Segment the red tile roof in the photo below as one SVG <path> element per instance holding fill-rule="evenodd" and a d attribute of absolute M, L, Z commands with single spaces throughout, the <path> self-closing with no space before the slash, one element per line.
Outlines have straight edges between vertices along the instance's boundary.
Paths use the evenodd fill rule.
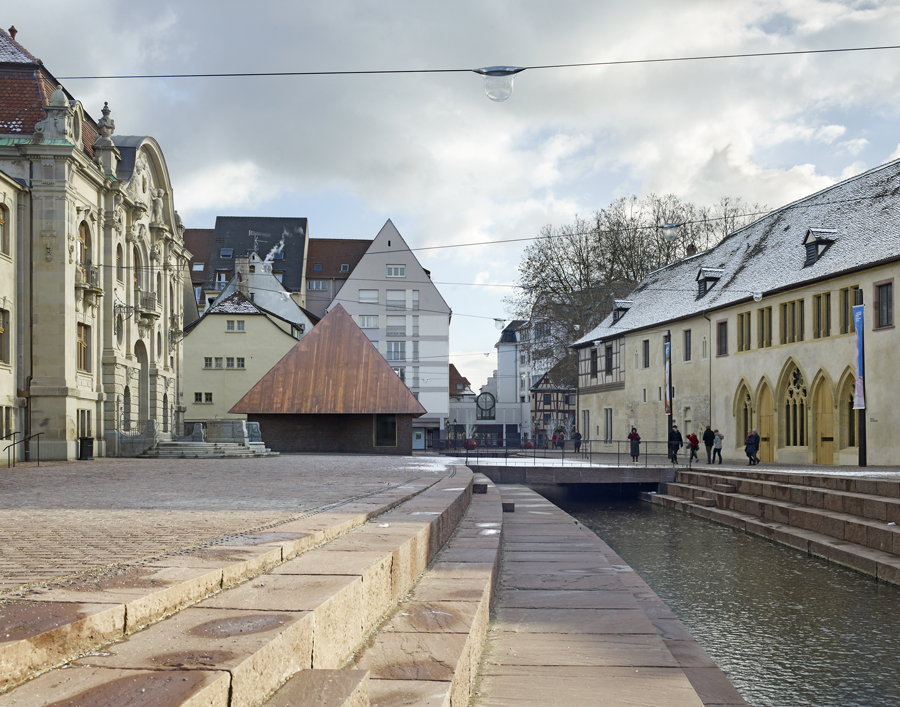
<path fill-rule="evenodd" d="M 236 414 L 409 414 L 417 417 L 427 412 L 345 310 L 338 304 L 279 361 L 229 412 Z"/>
<path fill-rule="evenodd" d="M 41 87 L 42 81 L 38 69 L 21 69 L 13 71 L 0 71 L 0 133 L 9 134 L 21 133 L 28 135 L 33 134 L 35 124 L 46 117 L 43 107 L 46 103 Z"/>
<path fill-rule="evenodd" d="M 0 63 L 31 64 L 42 64 L 41 60 L 30 54 L 23 46 L 13 39 L 6 30 L 0 29 Z"/>
<path fill-rule="evenodd" d="M 372 240 L 330 239 L 320 239 L 310 238 L 308 244 L 306 270 L 307 278 L 347 278 L 359 262 L 371 244 Z M 348 270 L 343 273 L 340 267 L 344 264 L 348 265 Z M 315 268 L 316 264 L 322 265 L 318 272 Z"/>

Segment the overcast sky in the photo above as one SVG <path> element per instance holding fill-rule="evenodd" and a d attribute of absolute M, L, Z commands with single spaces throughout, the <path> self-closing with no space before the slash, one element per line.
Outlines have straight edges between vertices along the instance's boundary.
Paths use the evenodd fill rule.
<path fill-rule="evenodd" d="M 727 195 L 776 207 L 900 155 L 900 50 L 878 52 L 527 71 L 517 76 L 513 96 L 502 104 L 486 99 L 480 76 L 470 73 L 63 82 L 96 120 L 107 100 L 119 134 L 153 135 L 163 146 L 175 191 L 175 204 L 187 227 L 212 228 L 217 215 L 306 216 L 312 237 L 372 238 L 390 217 L 412 248 L 481 242 L 485 245 L 420 251 L 418 255 L 452 308 L 451 359 L 477 390 L 495 366 L 496 318 L 509 318 L 502 299 L 515 281 L 523 244 L 491 245 L 492 241 L 535 236 L 544 224 L 562 224 L 590 214 L 620 196 L 670 193 L 703 204 Z M 20 30 L 17 39 L 58 77 L 119 74 L 475 68 L 500 64 L 520 66 L 899 44 L 900 2 L 797 0 L 492 1 L 437 3 L 416 1 L 236 2 L 232 0 L 138 3 L 116 0 L 47 1 L 8 5 L 1 21 Z"/>

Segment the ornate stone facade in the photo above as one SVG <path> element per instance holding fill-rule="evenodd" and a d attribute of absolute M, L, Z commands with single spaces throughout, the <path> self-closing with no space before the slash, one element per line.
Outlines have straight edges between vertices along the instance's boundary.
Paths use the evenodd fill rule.
<path fill-rule="evenodd" d="M 184 273 L 189 255 L 182 242 L 182 226 L 174 210 L 171 184 L 162 150 L 152 137 L 119 137 L 106 103 L 101 120 L 95 122 L 78 102 L 57 84 L 43 66 L 2 31 L 0 39 L 13 54 L 20 49 L 21 61 L 0 66 L 0 83 L 49 95 L 42 107 L 44 118 L 29 125 L 25 117 L 15 123 L 16 101 L 0 108 L 0 125 L 20 125 L 15 132 L 0 135 L 0 195 L 10 246 L 0 259 L 0 282 L 9 283 L 4 269 L 8 268 L 15 286 L 0 292 L 9 320 L 6 343 L 10 347 L 9 364 L 0 361 L 0 406 L 14 408 L 12 427 L 18 438 L 40 434 L 40 454 L 43 459 L 72 459 L 77 456 L 79 437 L 94 438 L 94 456 L 120 454 L 122 435 L 149 428 L 165 434 L 183 414 L 181 335 Z"/>

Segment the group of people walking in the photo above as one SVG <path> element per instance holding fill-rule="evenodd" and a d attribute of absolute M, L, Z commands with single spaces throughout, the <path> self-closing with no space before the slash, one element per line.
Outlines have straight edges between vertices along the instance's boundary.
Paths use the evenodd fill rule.
<path fill-rule="evenodd" d="M 722 445 L 724 438 L 723 434 L 707 425 L 702 437 L 702 441 L 706 447 L 708 464 L 714 463 L 717 456 L 718 463 L 722 463 Z M 677 425 L 673 425 L 668 437 L 668 456 L 673 464 L 678 464 L 677 455 L 679 451 L 685 444 L 685 439 L 679 430 Z M 630 453 L 633 462 L 639 462 L 641 436 L 633 426 L 627 438 L 630 442 Z M 698 452 L 701 440 L 695 433 L 688 433 L 686 436 L 690 451 L 690 461 L 699 460 Z M 758 450 L 758 435 L 756 446 Z"/>

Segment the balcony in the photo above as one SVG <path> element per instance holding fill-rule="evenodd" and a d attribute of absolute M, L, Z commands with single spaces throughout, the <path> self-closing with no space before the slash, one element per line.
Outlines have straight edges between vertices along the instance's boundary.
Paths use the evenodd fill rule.
<path fill-rule="evenodd" d="M 137 307 L 141 314 L 147 317 L 158 318 L 161 314 L 159 301 L 156 292 L 144 292 L 137 288 L 135 295 L 135 299 Z"/>
<path fill-rule="evenodd" d="M 75 274 L 76 275 L 75 282 L 76 288 L 86 290 L 90 290 L 97 293 L 101 293 L 99 270 L 98 266 L 85 265 L 76 267 Z"/>
<path fill-rule="evenodd" d="M 388 326 L 386 329 L 386 336 L 391 337 L 406 337 L 406 328 L 404 327 Z"/>

